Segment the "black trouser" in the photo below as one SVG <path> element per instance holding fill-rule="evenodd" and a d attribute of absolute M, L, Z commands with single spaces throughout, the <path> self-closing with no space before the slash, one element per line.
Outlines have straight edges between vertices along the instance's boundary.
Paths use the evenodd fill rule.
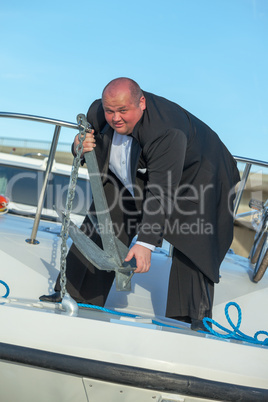
<path fill-rule="evenodd" d="M 189 322 L 193 319 L 201 320 L 205 317 L 212 318 L 212 309 L 214 293 L 214 283 L 205 276 L 195 265 L 191 260 L 178 250 L 174 248 L 172 263 L 169 280 L 168 297 L 166 311 L 166 317 L 175 318 L 184 321 Z"/>

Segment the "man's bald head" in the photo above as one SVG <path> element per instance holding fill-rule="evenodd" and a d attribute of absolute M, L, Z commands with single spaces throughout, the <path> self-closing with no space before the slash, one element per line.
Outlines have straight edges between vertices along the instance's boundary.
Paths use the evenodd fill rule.
<path fill-rule="evenodd" d="M 107 123 L 118 133 L 124 135 L 128 135 L 132 133 L 137 122 L 141 119 L 146 108 L 146 100 L 138 84 L 134 81 L 128 78 L 122 78 L 113 79 L 104 89 L 102 95 L 102 103 Z"/>
<path fill-rule="evenodd" d="M 133 80 L 129 78 L 124 77 L 120 77 L 113 80 L 108 83 L 103 90 L 102 95 L 102 100 L 107 95 L 113 97 L 115 97 L 118 93 L 123 92 L 128 92 L 130 95 L 130 100 L 131 100 L 133 104 L 138 105 L 140 101 L 140 99 L 143 95 L 142 91 L 139 85 Z"/>

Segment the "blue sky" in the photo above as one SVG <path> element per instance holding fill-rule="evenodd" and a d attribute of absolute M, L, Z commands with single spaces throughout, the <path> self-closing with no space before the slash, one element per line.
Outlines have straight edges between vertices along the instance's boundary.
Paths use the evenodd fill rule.
<path fill-rule="evenodd" d="M 111 79 L 121 76 L 131 77 L 138 82 L 143 89 L 171 99 L 197 116 L 215 130 L 233 154 L 268 161 L 268 0 L 132 0 L 87 0 L 67 1 L 48 0 L 44 2 L 14 0 L 10 2 L 0 0 L 0 110 L 45 116 L 75 122 L 77 113 L 85 113 L 93 100 L 100 97 L 102 89 Z M 44 131 L 38 126 L 34 132 L 30 132 L 27 125 L 15 120 L 0 119 L 0 137 L 35 138 L 49 141 L 54 131 L 49 125 Z M 63 129 L 59 142 L 71 142 L 75 132 Z"/>

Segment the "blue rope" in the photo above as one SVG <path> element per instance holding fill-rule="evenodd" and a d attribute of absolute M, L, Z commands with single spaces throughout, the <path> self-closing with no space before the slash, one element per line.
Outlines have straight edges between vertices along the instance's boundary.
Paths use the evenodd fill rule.
<path fill-rule="evenodd" d="M 244 342 L 244 341 L 264 346 L 268 346 L 268 331 L 257 331 L 253 337 L 249 336 L 245 334 L 239 330 L 241 324 L 242 318 L 242 314 L 240 306 L 234 302 L 228 302 L 225 307 L 225 315 L 229 324 L 232 327 L 233 331 L 229 329 L 224 327 L 218 323 L 214 320 L 207 317 L 203 318 L 203 323 L 206 328 L 211 334 L 224 339 L 233 339 L 238 340 Z M 79 303 L 77 304 L 82 307 L 94 309 L 117 315 L 129 317 L 134 318 L 141 318 L 140 316 L 127 313 L 119 312 L 95 305 Z M 232 306 L 236 307 L 238 314 L 238 320 L 236 326 L 232 321 L 229 315 L 228 309 Z M 8 285 L 4 281 L 0 280 L 0 284 L 2 284 L 6 289 L 6 293 L 2 298 L 7 298 L 10 292 Z M 172 328 L 177 328 L 177 327 L 166 324 L 153 320 L 152 321 L 153 324 Z M 222 334 L 212 329 L 208 323 L 212 324 L 222 330 L 226 332 L 226 334 Z M 257 338 L 261 335 L 265 335 L 267 338 L 262 341 Z"/>
<path fill-rule="evenodd" d="M 10 292 L 10 290 L 8 286 L 4 281 L 0 280 L 0 284 L 2 284 L 6 289 L 6 293 L 3 297 L 2 295 L 3 298 L 7 298 Z"/>
<path fill-rule="evenodd" d="M 88 304 L 78 303 L 78 306 L 81 307 L 94 309 L 109 313 L 117 315 L 129 317 L 133 318 L 137 318 L 140 316 L 127 313 L 119 312 L 102 307 L 94 305 Z"/>
<path fill-rule="evenodd" d="M 111 314 L 129 317 L 134 318 L 142 318 L 141 316 L 128 313 L 119 312 L 102 307 L 94 305 L 88 304 L 78 303 L 78 306 L 81 307 L 89 308 L 98 310 L 106 312 Z M 165 327 L 174 328 L 178 329 L 178 327 L 162 323 L 155 320 L 152 320 L 152 324 Z"/>
<path fill-rule="evenodd" d="M 228 321 L 230 325 L 234 330 L 232 331 L 222 326 L 215 321 L 207 317 L 203 319 L 203 322 L 208 331 L 212 334 L 221 338 L 230 339 L 235 339 L 243 342 L 245 341 L 256 344 L 261 345 L 268 345 L 268 331 L 259 331 L 255 333 L 254 337 L 250 337 L 239 330 L 241 323 L 242 317 L 241 308 L 237 303 L 233 302 L 229 302 L 225 307 L 225 314 Z M 102 307 L 88 304 L 78 303 L 79 306 L 82 307 L 94 309 L 106 312 L 112 314 L 134 318 L 141 318 L 140 316 L 127 313 L 119 312 Z M 229 315 L 228 309 L 229 310 L 230 306 L 236 307 L 238 312 L 238 320 L 237 325 L 234 325 Z M 226 335 L 218 333 L 211 328 L 208 322 L 212 323 L 220 329 L 226 332 Z M 179 328 L 174 326 L 162 323 L 152 319 L 152 324 L 173 328 Z M 258 335 L 267 335 L 267 338 L 263 341 L 258 340 Z"/>
<path fill-rule="evenodd" d="M 233 302 L 228 302 L 225 307 L 225 315 L 227 319 L 228 323 L 229 323 L 233 330 L 224 327 L 212 319 L 207 317 L 203 318 L 203 322 L 207 330 L 212 334 L 220 338 L 227 339 L 233 339 L 238 340 L 244 342 L 244 341 L 260 345 L 268 346 L 268 331 L 257 331 L 253 337 L 249 336 L 245 334 L 239 330 L 241 324 L 242 318 L 241 308 L 237 303 Z M 229 315 L 228 309 L 232 306 L 236 307 L 238 314 L 238 318 L 236 326 L 232 321 Z M 222 334 L 218 332 L 214 331 L 208 323 L 210 323 L 214 325 L 220 329 L 226 332 L 226 334 Z M 266 335 L 266 339 L 262 341 L 258 339 L 259 335 Z"/>

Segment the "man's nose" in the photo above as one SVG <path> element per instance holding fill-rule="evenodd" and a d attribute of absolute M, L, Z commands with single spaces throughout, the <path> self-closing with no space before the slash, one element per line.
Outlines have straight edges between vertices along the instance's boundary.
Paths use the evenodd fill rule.
<path fill-rule="evenodd" d="M 118 112 L 114 112 L 113 117 L 113 121 L 115 122 L 120 120 L 121 118 L 120 113 Z"/>

